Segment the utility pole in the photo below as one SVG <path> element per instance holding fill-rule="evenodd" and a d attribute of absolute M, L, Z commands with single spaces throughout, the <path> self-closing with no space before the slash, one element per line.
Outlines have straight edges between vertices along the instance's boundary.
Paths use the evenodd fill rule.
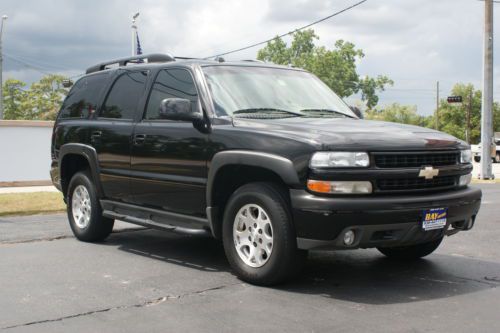
<path fill-rule="evenodd" d="M 0 27 L 0 120 L 4 119 L 3 118 L 3 110 L 4 112 L 3 103 L 3 79 L 2 75 L 3 71 L 3 65 L 2 44 L 2 38 L 4 23 L 4 21 L 6 21 L 8 17 L 7 15 L 3 15 L 1 18 Z"/>
<path fill-rule="evenodd" d="M 140 14 L 139 11 L 132 16 L 132 27 L 131 25 L 132 31 L 132 49 L 131 47 L 132 52 L 132 56 L 136 56 L 137 54 L 137 29 L 136 20 Z"/>
<path fill-rule="evenodd" d="M 439 98 L 440 100 L 439 93 L 439 81 L 437 81 L 436 88 L 436 106 L 435 123 L 435 129 L 438 130 L 439 130 L 439 102 L 440 104 Z"/>
<path fill-rule="evenodd" d="M 481 171 L 480 175 L 481 179 L 493 179 L 492 169 L 491 148 L 493 132 L 492 123 L 493 95 L 493 0 L 485 0 L 485 20 L 484 43 L 483 77 L 483 83 L 481 129 Z"/>
<path fill-rule="evenodd" d="M 466 140 L 469 145 L 471 142 L 471 118 L 472 106 L 473 94 L 472 90 L 474 89 L 471 89 L 468 100 L 468 104 L 466 114 Z"/>

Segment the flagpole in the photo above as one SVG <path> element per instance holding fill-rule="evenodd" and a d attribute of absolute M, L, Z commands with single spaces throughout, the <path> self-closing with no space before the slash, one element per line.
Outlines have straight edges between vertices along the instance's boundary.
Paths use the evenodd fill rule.
<path fill-rule="evenodd" d="M 132 16 L 132 24 L 131 28 L 132 36 L 132 47 L 131 49 L 132 53 L 132 57 L 133 56 L 137 55 L 137 42 L 136 38 L 137 34 L 137 29 L 136 20 L 140 13 L 138 12 Z"/>

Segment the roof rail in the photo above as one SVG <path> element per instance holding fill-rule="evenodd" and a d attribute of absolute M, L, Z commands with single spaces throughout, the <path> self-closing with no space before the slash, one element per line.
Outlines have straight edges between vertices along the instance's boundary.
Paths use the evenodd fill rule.
<path fill-rule="evenodd" d="M 129 63 L 140 63 L 141 60 L 147 60 L 148 63 L 152 63 L 167 62 L 175 61 L 175 59 L 172 55 L 166 54 L 150 54 L 146 55 L 141 55 L 124 58 L 109 61 L 98 64 L 88 68 L 85 73 L 88 74 L 100 71 L 105 70 L 107 66 L 112 65 L 118 64 L 119 67 L 125 66 Z"/>
<path fill-rule="evenodd" d="M 265 63 L 265 61 L 254 59 L 244 59 L 240 61 L 247 62 L 254 62 Z"/>
<path fill-rule="evenodd" d="M 201 58 L 191 57 L 177 56 L 173 58 L 176 58 L 174 59 L 185 60 L 197 60 Z"/>

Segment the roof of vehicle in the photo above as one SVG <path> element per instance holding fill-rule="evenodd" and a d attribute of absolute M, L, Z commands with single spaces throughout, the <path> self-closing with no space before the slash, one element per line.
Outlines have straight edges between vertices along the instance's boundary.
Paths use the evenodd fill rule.
<path fill-rule="evenodd" d="M 225 61 L 220 59 L 213 60 L 194 58 L 174 57 L 169 55 L 155 54 L 138 56 L 113 60 L 101 63 L 88 68 L 85 74 L 91 74 L 99 72 L 105 72 L 123 68 L 131 68 L 138 69 L 143 68 L 145 69 L 183 65 L 186 66 L 196 65 L 205 66 L 236 66 L 259 67 L 278 68 L 283 69 L 302 70 L 302 69 L 274 64 L 255 60 Z M 142 63 L 138 61 L 148 60 L 148 62 Z"/>

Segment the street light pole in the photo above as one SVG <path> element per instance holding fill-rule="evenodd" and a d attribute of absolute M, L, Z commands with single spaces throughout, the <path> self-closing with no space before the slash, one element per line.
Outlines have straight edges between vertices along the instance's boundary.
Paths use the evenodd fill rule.
<path fill-rule="evenodd" d="M 3 15 L 1 18 L 0 27 L 0 120 L 4 119 L 3 118 L 3 110 L 4 112 L 3 103 L 3 79 L 2 75 L 3 71 L 3 66 L 2 45 L 2 36 L 3 32 L 4 22 L 8 17 L 7 15 Z"/>
<path fill-rule="evenodd" d="M 489 179 L 493 178 L 492 171 L 491 147 L 493 134 L 492 121 L 493 97 L 493 0 L 485 0 L 485 24 L 484 41 L 483 84 L 481 128 L 481 171 L 480 175 L 481 179 Z"/>
<path fill-rule="evenodd" d="M 138 55 L 137 54 L 137 29 L 136 20 L 138 17 L 140 13 L 138 12 L 132 16 L 132 27 L 131 25 L 132 31 L 132 49 L 131 47 L 132 52 L 132 56 Z"/>

